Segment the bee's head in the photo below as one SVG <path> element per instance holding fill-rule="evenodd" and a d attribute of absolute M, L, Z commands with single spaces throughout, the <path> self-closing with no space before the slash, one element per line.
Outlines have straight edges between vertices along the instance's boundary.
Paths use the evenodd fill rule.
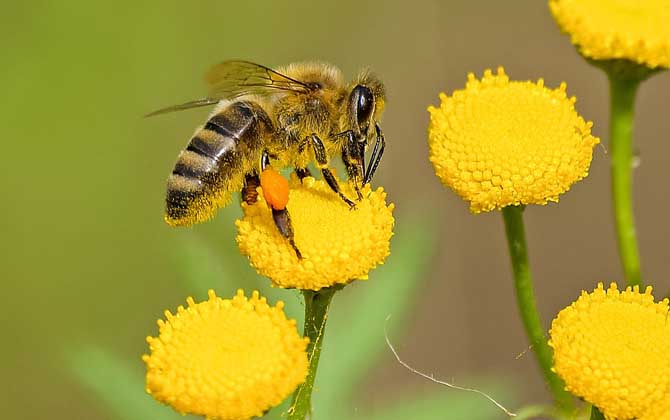
<path fill-rule="evenodd" d="M 366 140 L 374 131 L 375 124 L 378 122 L 384 107 L 385 96 L 383 84 L 374 76 L 366 72 L 357 78 L 349 95 L 348 106 L 349 122 L 351 129 L 358 133 Z"/>

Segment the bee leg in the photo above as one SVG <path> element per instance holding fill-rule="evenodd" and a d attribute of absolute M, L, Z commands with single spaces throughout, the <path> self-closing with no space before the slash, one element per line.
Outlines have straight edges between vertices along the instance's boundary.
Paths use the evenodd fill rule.
<path fill-rule="evenodd" d="M 307 168 L 295 168 L 295 171 L 294 171 L 302 183 L 302 180 L 307 177 L 311 177 L 312 175 L 309 169 Z"/>
<path fill-rule="evenodd" d="M 376 140 L 370 160 L 367 171 L 364 177 L 364 184 L 368 184 L 373 177 L 381 160 L 385 147 L 385 139 L 381 130 L 378 124 L 375 124 L 376 134 Z"/>
<path fill-rule="evenodd" d="M 260 180 L 258 175 L 255 172 L 250 174 L 245 175 L 244 186 L 241 192 L 242 199 L 249 205 L 253 205 L 257 202 L 258 194 L 257 189 L 260 184 Z"/>
<path fill-rule="evenodd" d="M 311 134 L 311 142 L 317 164 L 321 171 L 323 177 L 332 190 L 338 194 L 342 200 L 349 205 L 351 209 L 355 209 L 355 203 L 347 198 L 341 191 L 337 180 L 331 171 L 328 166 L 328 160 L 324 144 L 320 138 L 315 134 Z"/>
<path fill-rule="evenodd" d="M 342 159 L 347 171 L 349 180 L 353 183 L 357 195 L 358 201 L 361 201 L 363 197 L 360 188 L 363 175 L 365 172 L 365 161 L 364 157 L 365 143 L 357 140 L 354 135 L 353 131 L 349 130 L 345 134 L 348 140 L 344 143 L 342 151 Z"/>
<path fill-rule="evenodd" d="M 261 156 L 261 160 L 260 165 L 261 163 L 261 171 L 264 171 L 270 164 L 270 155 L 268 151 L 266 150 L 264 150 Z"/>
<path fill-rule="evenodd" d="M 302 259 L 302 255 L 295 243 L 294 238 L 294 234 L 291 222 L 290 216 L 287 209 L 285 208 L 280 210 L 272 209 L 272 213 L 274 222 L 281 235 L 286 238 L 289 243 L 294 250 L 298 259 Z"/>

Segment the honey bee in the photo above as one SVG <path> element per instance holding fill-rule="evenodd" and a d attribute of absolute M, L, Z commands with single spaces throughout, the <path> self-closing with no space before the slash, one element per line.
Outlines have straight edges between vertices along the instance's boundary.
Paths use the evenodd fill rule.
<path fill-rule="evenodd" d="M 310 175 L 307 165 L 313 161 L 331 189 L 353 209 L 356 203 L 342 193 L 336 177 L 330 169 L 330 157 L 340 156 L 359 200 L 362 187 L 371 181 L 383 155 L 385 140 L 378 123 L 385 105 L 385 93 L 383 83 L 368 71 L 363 71 L 350 82 L 345 82 L 339 68 L 323 63 L 295 63 L 276 70 L 247 61 L 225 61 L 213 67 L 205 77 L 210 89 L 206 98 L 154 111 L 148 116 L 208 105 L 216 105 L 205 124 L 197 129 L 184 150 L 180 152 L 167 184 L 165 220 L 170 226 L 187 226 L 210 219 L 217 210 L 230 202 L 233 193 L 240 192 L 244 201 L 252 205 L 257 199 L 256 189 L 261 183 L 261 175 L 265 169 L 291 167 L 301 180 Z M 271 205 L 276 226 L 301 258 L 301 254 L 295 244 L 288 210 Z M 373 139 L 374 147 L 366 166 L 365 153 Z"/>

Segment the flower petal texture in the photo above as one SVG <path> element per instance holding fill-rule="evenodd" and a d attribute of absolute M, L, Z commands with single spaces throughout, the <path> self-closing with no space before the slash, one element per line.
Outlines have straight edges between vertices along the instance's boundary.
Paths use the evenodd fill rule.
<path fill-rule="evenodd" d="M 599 139 L 591 135 L 592 122 L 585 122 L 574 109 L 575 97 L 567 98 L 565 83 L 555 90 L 545 87 L 542 78 L 536 83 L 528 81 L 510 81 L 501 66 L 495 75 L 488 69 L 480 81 L 470 74 L 465 89 L 456 91 L 450 96 L 440 93 L 441 107 L 429 107 L 430 123 L 428 132 L 430 160 L 440 181 L 470 203 L 470 210 L 474 213 L 499 209 L 510 205 L 545 204 L 549 201 L 558 201 L 558 196 L 569 189 L 573 183 L 587 176 L 594 146 L 599 143 Z"/>
<path fill-rule="evenodd" d="M 626 59 L 651 68 L 661 67 L 666 68 L 670 67 L 670 10 L 668 0 L 549 0 L 549 7 L 561 30 L 570 35 L 572 43 L 577 45 L 582 55 L 596 60 L 619 59 Z"/>
<path fill-rule="evenodd" d="M 308 177 L 301 181 L 292 177 L 287 208 L 290 215 L 296 244 L 303 258 L 299 260 L 287 240 L 279 232 L 274 223 L 272 213 L 261 193 L 258 201 L 253 205 L 242 204 L 244 217 L 237 221 L 238 234 L 237 241 L 242 254 L 246 255 L 259 274 L 266 276 L 278 287 L 317 290 L 339 284 L 345 284 L 356 279 L 367 279 L 369 271 L 383 262 L 390 252 L 390 241 L 394 224 L 392 213 L 394 204 L 386 204 L 386 194 L 381 187 L 373 191 L 368 184 L 362 191 L 363 199 L 356 202 L 356 208 L 352 209 L 324 182 Z M 353 189 L 347 182 L 340 185 L 345 195 L 356 197 Z"/>
<path fill-rule="evenodd" d="M 187 298 L 188 308 L 179 307 L 176 314 L 165 311 L 165 320 L 158 320 L 160 336 L 147 338 L 151 353 L 143 356 L 147 369 L 146 381 L 147 391 L 157 400 L 167 404 L 183 414 L 189 413 L 224 420 L 244 420 L 260 416 L 270 408 L 279 404 L 305 379 L 308 367 L 306 348 L 309 339 L 298 336 L 295 320 L 286 319 L 281 300 L 273 308 L 255 291 L 248 299 L 240 289 L 233 299 L 221 299 L 210 289 L 208 300 L 196 304 L 192 298 Z"/>
<path fill-rule="evenodd" d="M 651 414 L 660 407 L 667 407 L 670 399 L 670 331 L 668 299 L 655 303 L 650 286 L 641 294 L 638 287 L 620 292 L 614 282 L 606 291 L 601 282 L 592 293 L 583 292 L 577 300 L 559 313 L 552 323 L 550 345 L 554 350 L 554 370 L 566 383 L 567 390 L 598 407 L 607 419 L 627 420 L 639 417 L 656 420 L 669 417 L 659 417 Z"/>

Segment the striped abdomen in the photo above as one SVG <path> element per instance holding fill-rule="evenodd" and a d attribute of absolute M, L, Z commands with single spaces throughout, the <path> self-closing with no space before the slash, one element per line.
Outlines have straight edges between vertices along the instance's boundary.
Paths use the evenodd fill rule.
<path fill-rule="evenodd" d="M 245 173 L 258 165 L 262 149 L 263 137 L 271 134 L 271 122 L 264 110 L 257 104 L 249 102 L 235 102 L 226 106 L 208 120 L 204 127 L 196 132 L 185 150 L 180 153 L 173 171 L 168 180 L 165 219 L 168 224 L 175 226 L 187 226 L 211 218 L 217 209 L 227 204 L 233 192 L 242 189 Z"/>

